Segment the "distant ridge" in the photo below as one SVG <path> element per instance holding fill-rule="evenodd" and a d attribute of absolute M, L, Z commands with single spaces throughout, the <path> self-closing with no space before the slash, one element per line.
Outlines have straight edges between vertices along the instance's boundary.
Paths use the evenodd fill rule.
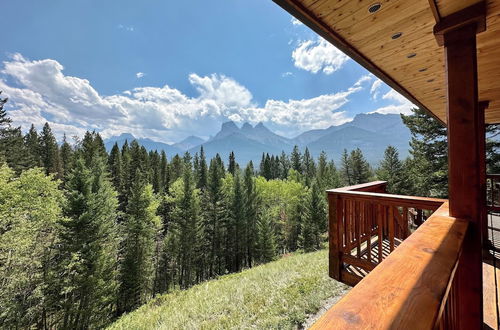
<path fill-rule="evenodd" d="M 230 152 L 234 150 L 237 162 L 244 167 L 251 159 L 257 166 L 262 156 L 262 153 L 279 154 L 283 151 L 289 153 L 296 144 L 302 149 L 308 148 L 313 156 L 318 157 L 322 150 L 327 153 L 329 158 L 338 162 L 344 149 L 350 150 L 360 148 L 369 162 L 375 166 L 382 159 L 385 148 L 389 145 L 396 147 L 399 151 L 401 158 L 407 157 L 408 153 L 410 137 L 410 130 L 403 124 L 400 114 L 357 114 L 352 121 L 340 125 L 327 128 L 307 131 L 292 139 L 281 136 L 273 132 L 262 123 L 253 126 L 246 122 L 240 127 L 231 121 L 223 123 L 219 132 L 207 141 L 195 136 L 190 136 L 172 145 L 142 138 L 136 139 L 131 133 L 125 133 L 105 140 L 106 149 L 110 150 L 116 141 L 121 148 L 125 140 L 131 141 L 135 139 L 148 150 L 164 150 L 169 157 L 188 151 L 192 154 L 199 151 L 202 144 L 207 158 L 213 158 L 218 152 L 225 162 Z"/>

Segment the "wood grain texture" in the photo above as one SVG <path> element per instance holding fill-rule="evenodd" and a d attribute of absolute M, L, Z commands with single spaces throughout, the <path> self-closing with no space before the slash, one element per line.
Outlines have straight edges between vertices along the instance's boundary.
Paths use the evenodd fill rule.
<path fill-rule="evenodd" d="M 343 298 L 320 318 L 311 329 L 431 329 L 437 320 L 442 300 L 446 293 L 451 275 L 458 260 L 468 224 L 466 220 L 448 217 L 448 206 L 446 202 L 420 227 L 378 266 Z"/>

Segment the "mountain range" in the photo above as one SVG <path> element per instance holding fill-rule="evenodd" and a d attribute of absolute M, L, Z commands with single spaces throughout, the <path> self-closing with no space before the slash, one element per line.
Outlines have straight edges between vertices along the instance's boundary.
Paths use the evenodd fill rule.
<path fill-rule="evenodd" d="M 223 159 L 227 158 L 230 152 L 234 150 L 237 162 L 244 166 L 251 160 L 258 166 L 263 153 L 267 153 L 277 155 L 284 151 L 288 154 L 296 144 L 302 150 L 307 147 L 315 158 L 324 150 L 330 159 L 338 162 L 344 149 L 349 151 L 359 147 L 369 162 L 375 166 L 382 159 L 385 148 L 389 145 L 396 147 L 399 151 L 401 158 L 407 157 L 409 147 L 410 131 L 402 122 L 400 115 L 394 114 L 357 114 L 352 121 L 324 129 L 318 129 L 307 131 L 294 138 L 286 138 L 273 132 L 261 123 L 253 126 L 248 123 L 244 123 L 241 128 L 231 121 L 222 124 L 221 130 L 207 141 L 199 137 L 191 136 L 175 144 L 168 144 L 145 138 L 135 138 L 131 133 L 125 133 L 105 140 L 105 146 L 109 151 L 116 142 L 121 147 L 126 140 L 131 141 L 135 139 L 148 150 L 164 150 L 170 157 L 188 151 L 192 154 L 199 151 L 202 144 L 208 160 L 219 153 Z"/>

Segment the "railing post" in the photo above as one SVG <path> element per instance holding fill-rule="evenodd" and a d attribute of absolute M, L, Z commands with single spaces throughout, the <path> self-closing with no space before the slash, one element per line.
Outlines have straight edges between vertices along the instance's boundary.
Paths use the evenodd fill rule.
<path fill-rule="evenodd" d="M 340 265 L 340 250 L 339 246 L 340 242 L 339 223 L 340 218 L 342 215 L 342 210 L 338 210 L 338 205 L 340 201 L 340 196 L 336 193 L 328 193 L 329 209 L 329 276 L 334 279 L 339 281 L 341 280 Z"/>

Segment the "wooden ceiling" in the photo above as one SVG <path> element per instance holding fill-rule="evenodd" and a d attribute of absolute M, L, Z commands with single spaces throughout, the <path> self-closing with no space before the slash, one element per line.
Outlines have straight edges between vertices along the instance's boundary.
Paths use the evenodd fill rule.
<path fill-rule="evenodd" d="M 443 47 L 439 46 L 433 33 L 433 27 L 440 19 L 481 1 L 482 0 L 273 0 L 278 4 L 403 95 L 415 104 L 426 109 L 443 122 L 446 123 L 446 109 L 445 68 Z M 479 94 L 479 101 L 489 101 L 489 106 L 486 112 L 486 123 L 500 123 L 500 0 L 487 0 L 487 14 L 486 31 L 477 35 Z M 370 13 L 369 8 L 376 3 L 381 5 L 380 9 L 374 13 Z M 403 33 L 397 40 L 391 37 L 398 32 Z"/>

